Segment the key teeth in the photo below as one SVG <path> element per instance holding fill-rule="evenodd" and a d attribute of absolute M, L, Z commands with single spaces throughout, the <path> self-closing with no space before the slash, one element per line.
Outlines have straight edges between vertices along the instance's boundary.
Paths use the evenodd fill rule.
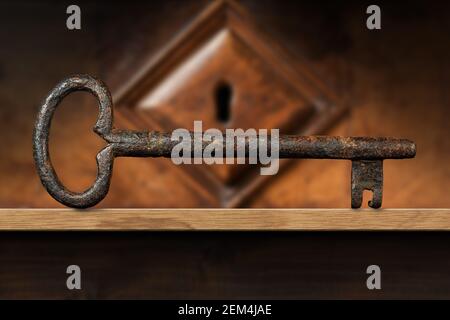
<path fill-rule="evenodd" d="M 357 190 L 354 185 L 353 187 L 353 183 L 352 181 L 351 199 L 351 206 L 353 209 L 357 209 L 361 207 L 362 203 L 363 194 L 363 190 Z"/>
<path fill-rule="evenodd" d="M 351 197 L 351 206 L 355 209 L 361 207 L 364 190 L 371 190 L 373 194 L 372 199 L 368 203 L 369 207 L 376 209 L 381 207 L 382 201 L 383 168 L 383 160 L 352 160 Z"/>
<path fill-rule="evenodd" d="M 373 193 L 372 200 L 369 201 L 368 204 L 371 208 L 377 209 L 381 207 L 382 201 L 382 194 L 381 190 L 377 188 L 377 189 L 372 190 Z"/>

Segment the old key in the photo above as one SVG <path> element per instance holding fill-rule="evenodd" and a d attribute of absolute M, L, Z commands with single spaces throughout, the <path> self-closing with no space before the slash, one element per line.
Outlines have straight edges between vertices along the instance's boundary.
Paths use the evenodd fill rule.
<path fill-rule="evenodd" d="M 113 118 L 112 99 L 108 89 L 102 82 L 88 75 L 78 75 L 66 79 L 61 82 L 50 92 L 39 111 L 33 136 L 33 148 L 36 165 L 42 183 L 52 197 L 63 204 L 71 207 L 82 208 L 90 207 L 101 201 L 108 192 L 111 178 L 114 158 L 123 156 L 144 157 L 170 157 L 172 149 L 178 142 L 172 140 L 170 134 L 153 131 L 142 132 L 125 130 L 120 130 L 113 128 Z M 67 94 L 78 90 L 88 91 L 97 97 L 99 106 L 99 115 L 93 130 L 108 143 L 97 155 L 97 176 L 93 185 L 83 192 L 79 193 L 72 192 L 65 188 L 59 180 L 53 168 L 49 154 L 48 142 L 50 125 L 55 110 L 60 102 Z M 415 154 L 415 143 L 405 139 L 360 137 L 304 136 L 282 135 L 279 138 L 279 158 L 347 159 L 352 161 L 351 190 L 351 208 L 357 208 L 361 207 L 363 190 L 370 190 L 374 193 L 368 205 L 373 208 L 380 208 L 382 201 L 383 166 L 383 159 L 390 159 L 413 158 Z M 246 158 L 254 146 L 246 141 Z M 210 142 L 202 140 L 201 144 L 204 149 Z M 268 149 L 271 145 L 267 140 Z"/>

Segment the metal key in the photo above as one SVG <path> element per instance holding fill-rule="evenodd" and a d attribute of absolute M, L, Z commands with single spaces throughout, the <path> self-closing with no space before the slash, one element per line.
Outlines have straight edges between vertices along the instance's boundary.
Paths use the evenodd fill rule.
<path fill-rule="evenodd" d="M 85 208 L 93 206 L 102 200 L 108 192 L 111 178 L 114 158 L 127 156 L 136 157 L 170 157 L 172 149 L 178 142 L 171 139 L 171 134 L 152 131 L 139 132 L 135 131 L 113 129 L 113 118 L 112 99 L 108 89 L 100 80 L 87 75 L 78 75 L 66 79 L 59 83 L 50 93 L 41 107 L 37 119 L 33 136 L 33 151 L 38 173 L 42 183 L 52 197 L 66 206 L 78 208 Z M 59 180 L 53 168 L 49 154 L 48 142 L 50 125 L 55 110 L 63 98 L 69 93 L 80 90 L 89 92 L 96 96 L 99 104 L 99 115 L 93 130 L 108 143 L 97 155 L 97 176 L 93 185 L 82 193 L 72 192 L 65 188 Z M 355 137 L 306 136 L 279 135 L 279 158 L 347 159 L 352 161 L 351 190 L 351 208 L 359 208 L 362 203 L 363 190 L 371 190 L 374 194 L 368 205 L 373 208 L 380 208 L 382 201 L 383 166 L 383 159 L 414 158 L 416 151 L 414 142 L 404 139 Z M 246 142 L 246 158 L 251 153 L 253 145 Z M 211 142 L 200 140 L 203 149 Z M 270 144 L 267 140 L 267 147 L 270 148 Z M 221 146 L 225 149 L 225 143 Z"/>

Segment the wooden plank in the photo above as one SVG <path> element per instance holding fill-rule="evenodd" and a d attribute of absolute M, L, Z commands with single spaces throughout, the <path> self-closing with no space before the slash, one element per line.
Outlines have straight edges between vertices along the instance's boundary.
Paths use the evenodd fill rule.
<path fill-rule="evenodd" d="M 205 230 L 268 230 L 278 231 L 288 230 L 309 231 L 364 230 L 372 231 L 389 230 L 405 231 L 410 230 L 450 230 L 450 209 L 384 209 L 380 210 L 364 209 L 359 210 L 343 209 L 98 209 L 90 210 L 54 209 L 0 209 L 0 231 L 16 231 L 37 230 L 48 231 L 69 230 L 116 231 L 139 230 L 174 231 Z"/>

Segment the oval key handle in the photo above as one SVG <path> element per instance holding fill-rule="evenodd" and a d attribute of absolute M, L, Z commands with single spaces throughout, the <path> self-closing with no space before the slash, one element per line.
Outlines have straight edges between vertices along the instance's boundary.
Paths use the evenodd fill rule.
<path fill-rule="evenodd" d="M 77 208 L 84 208 L 92 206 L 101 201 L 106 195 L 109 189 L 112 171 L 114 156 L 114 151 L 112 146 L 108 145 L 97 154 L 97 175 L 94 185 L 81 193 L 73 192 L 65 188 L 60 181 L 52 165 L 49 153 L 49 134 L 52 118 L 56 109 L 65 96 L 74 91 L 86 91 L 91 93 L 98 99 L 99 115 L 93 130 L 103 138 L 112 131 L 113 121 L 112 99 L 108 89 L 101 81 L 93 77 L 86 75 L 76 75 L 62 81 L 54 87 L 41 106 L 37 119 L 33 135 L 33 152 L 36 165 L 41 181 L 51 196 L 64 205 Z"/>

